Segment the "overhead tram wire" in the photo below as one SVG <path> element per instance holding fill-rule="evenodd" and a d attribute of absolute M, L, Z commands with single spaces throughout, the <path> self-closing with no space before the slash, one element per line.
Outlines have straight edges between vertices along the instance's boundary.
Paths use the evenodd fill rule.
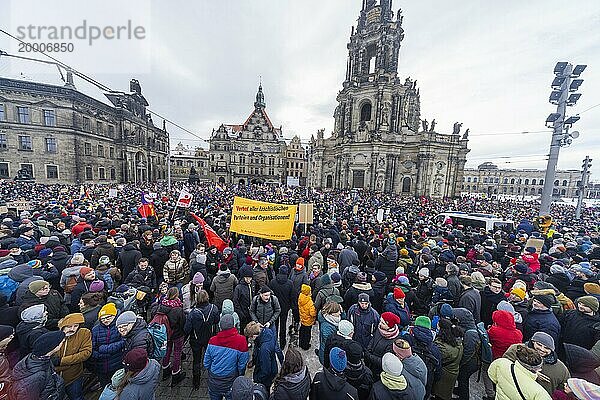
<path fill-rule="evenodd" d="M 70 71 L 80 78 L 102 90 L 108 92 L 118 92 L 120 91 L 114 90 L 91 77 L 66 64 L 43 51 L 33 49 L 34 51 L 43 55 L 54 61 L 56 65 Z M 177 123 L 150 109 L 151 108 L 145 108 L 149 113 L 158 117 L 200 140 L 208 143 L 209 141 Z M 23 59 L 45 63 L 51 63 L 47 61 L 10 54 L 10 53 L 0 50 L 0 56 L 4 56 Z M 18 38 L 5 30 L 0 28 L 0 32 L 23 44 L 28 44 L 28 43 Z"/>

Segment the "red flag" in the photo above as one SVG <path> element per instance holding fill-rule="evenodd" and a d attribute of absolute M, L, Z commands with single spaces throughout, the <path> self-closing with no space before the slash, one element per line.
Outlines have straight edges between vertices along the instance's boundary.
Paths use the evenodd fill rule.
<path fill-rule="evenodd" d="M 214 245 L 221 253 L 227 245 L 227 244 L 204 220 L 193 213 L 191 213 L 194 219 L 199 223 L 202 228 L 207 239 L 208 245 L 210 246 Z"/>

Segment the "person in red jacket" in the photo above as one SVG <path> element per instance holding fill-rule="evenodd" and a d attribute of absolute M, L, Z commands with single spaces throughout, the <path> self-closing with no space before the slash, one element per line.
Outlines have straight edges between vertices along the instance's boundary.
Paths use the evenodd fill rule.
<path fill-rule="evenodd" d="M 536 247 L 527 247 L 524 253 L 521 257 L 523 261 L 527 263 L 530 273 L 537 274 L 541 268 L 539 260 L 539 256 L 535 248 Z"/>
<path fill-rule="evenodd" d="M 508 348 L 513 344 L 522 343 L 523 335 L 516 327 L 514 316 L 510 312 L 501 310 L 495 310 L 492 315 L 493 325 L 488 329 L 488 333 L 494 359 L 502 357 Z"/>
<path fill-rule="evenodd" d="M 73 236 L 74 237 L 78 237 L 86 228 L 92 229 L 92 226 L 88 224 L 85 218 L 80 218 L 78 222 L 71 228 L 71 232 Z"/>

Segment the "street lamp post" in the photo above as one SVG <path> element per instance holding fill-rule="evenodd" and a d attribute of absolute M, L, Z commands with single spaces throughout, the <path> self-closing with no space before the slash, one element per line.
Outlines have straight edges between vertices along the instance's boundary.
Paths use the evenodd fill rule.
<path fill-rule="evenodd" d="M 549 156 L 546 171 L 539 213 L 541 215 L 549 215 L 550 211 L 550 205 L 552 200 L 556 170 L 560 148 L 571 144 L 573 138 L 578 137 L 578 132 L 569 133 L 567 129 L 579 120 L 579 116 L 566 117 L 566 107 L 575 105 L 581 94 L 575 93 L 584 80 L 572 78 L 578 78 L 585 69 L 587 65 L 577 65 L 574 69 L 572 64 L 565 62 L 558 62 L 554 69 L 555 77 L 551 85 L 553 90 L 549 100 L 551 104 L 557 105 L 557 111 L 549 115 L 546 121 L 546 125 L 553 128 Z"/>

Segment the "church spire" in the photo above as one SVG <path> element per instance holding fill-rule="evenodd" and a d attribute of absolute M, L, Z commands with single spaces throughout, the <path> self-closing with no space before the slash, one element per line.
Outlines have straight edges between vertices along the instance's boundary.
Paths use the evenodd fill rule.
<path fill-rule="evenodd" d="M 255 108 L 266 108 L 265 99 L 264 101 L 264 96 L 262 88 L 262 79 L 259 84 L 258 92 L 257 92 L 256 96 L 256 100 L 254 104 Z"/>

